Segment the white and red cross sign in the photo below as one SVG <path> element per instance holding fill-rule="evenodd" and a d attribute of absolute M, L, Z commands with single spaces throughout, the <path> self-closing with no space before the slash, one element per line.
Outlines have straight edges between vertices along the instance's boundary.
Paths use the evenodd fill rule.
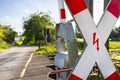
<path fill-rule="evenodd" d="M 96 62 L 99 67 L 100 70 L 103 75 L 104 79 L 107 80 L 120 80 L 120 79 L 119 75 L 114 66 L 114 65 L 111 60 L 108 54 L 108 52 L 105 46 L 106 41 L 112 30 L 116 22 L 119 17 L 120 13 L 120 0 L 111 0 L 110 4 L 109 5 L 105 11 L 102 17 L 97 26 L 95 25 L 94 21 L 93 21 L 88 9 L 87 8 L 86 4 L 85 4 L 84 0 L 65 0 L 71 13 L 73 16 L 81 31 L 87 44 L 87 46 L 78 62 L 73 71 L 68 80 L 86 80 L 89 75 L 90 72 L 95 63 Z"/>

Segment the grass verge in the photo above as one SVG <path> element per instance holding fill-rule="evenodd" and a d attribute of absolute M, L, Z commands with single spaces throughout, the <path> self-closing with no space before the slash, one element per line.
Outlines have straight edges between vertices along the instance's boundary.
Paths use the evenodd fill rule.
<path fill-rule="evenodd" d="M 41 46 L 40 49 L 38 49 L 34 52 L 41 55 L 54 55 L 56 53 L 56 49 L 55 46 L 49 45 L 45 46 Z"/>

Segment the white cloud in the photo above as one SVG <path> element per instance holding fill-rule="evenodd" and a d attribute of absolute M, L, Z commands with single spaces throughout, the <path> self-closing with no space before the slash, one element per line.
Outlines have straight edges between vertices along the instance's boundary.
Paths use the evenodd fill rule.
<path fill-rule="evenodd" d="M 21 17 L 13 17 L 5 16 L 1 18 L 0 19 L 0 24 L 5 25 L 10 25 L 12 29 L 13 28 L 15 31 L 19 32 L 23 32 L 22 26 L 22 22 Z"/>
<path fill-rule="evenodd" d="M 31 11 L 27 10 L 22 10 L 26 13 L 29 13 Z"/>
<path fill-rule="evenodd" d="M 11 17 L 7 16 L 3 17 L 6 19 L 11 19 Z"/>

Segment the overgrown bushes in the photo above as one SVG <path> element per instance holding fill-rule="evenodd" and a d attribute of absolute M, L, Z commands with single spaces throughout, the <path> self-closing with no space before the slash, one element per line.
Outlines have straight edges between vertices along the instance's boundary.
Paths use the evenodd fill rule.
<path fill-rule="evenodd" d="M 5 42 L 0 42 L 0 50 L 6 49 L 6 48 L 10 47 L 10 44 L 8 44 Z"/>

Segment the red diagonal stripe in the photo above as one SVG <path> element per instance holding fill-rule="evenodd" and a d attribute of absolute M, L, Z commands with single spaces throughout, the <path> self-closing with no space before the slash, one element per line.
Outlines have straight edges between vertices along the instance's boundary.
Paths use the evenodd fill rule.
<path fill-rule="evenodd" d="M 119 18 L 120 14 L 120 0 L 112 0 L 110 4 L 107 9 L 110 13 L 112 13 L 115 17 Z"/>
<path fill-rule="evenodd" d="M 61 20 L 62 19 L 66 19 L 66 15 L 64 7 L 63 9 L 60 9 Z"/>
<path fill-rule="evenodd" d="M 112 74 L 107 78 L 104 80 L 120 80 L 120 77 L 118 73 L 117 72 L 116 70 L 113 74 Z"/>
<path fill-rule="evenodd" d="M 66 0 L 66 2 L 72 14 L 73 15 L 74 15 L 80 12 L 81 11 L 82 11 L 87 8 L 86 4 L 85 4 L 84 0 Z"/>
<path fill-rule="evenodd" d="M 82 79 L 77 76 L 73 74 L 71 74 L 70 78 L 67 80 L 84 80 Z"/>

